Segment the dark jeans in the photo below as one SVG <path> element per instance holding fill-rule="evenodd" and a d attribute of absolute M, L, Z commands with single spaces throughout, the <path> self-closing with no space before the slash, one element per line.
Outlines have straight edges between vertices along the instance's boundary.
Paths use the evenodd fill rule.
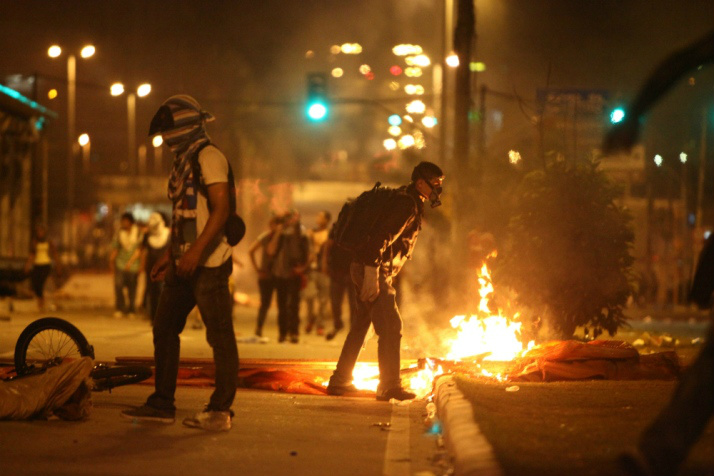
<path fill-rule="evenodd" d="M 37 298 L 42 298 L 44 294 L 44 289 L 45 283 L 50 274 L 51 270 L 51 265 L 35 265 L 32 269 L 31 274 L 31 278 L 32 288 Z"/>
<path fill-rule="evenodd" d="M 379 337 L 378 346 L 378 357 L 380 376 L 380 382 L 378 388 L 378 394 L 401 386 L 400 371 L 400 348 L 402 323 L 395 299 L 395 291 L 391 284 L 392 278 L 386 275 L 382 268 L 379 277 L 379 294 L 375 301 L 371 303 L 362 302 L 358 296 L 355 300 L 355 317 L 342 349 L 335 371 L 330 380 L 330 384 L 341 386 L 350 384 L 352 380 L 352 373 L 371 323 Z M 363 266 L 353 262 L 350 271 L 357 292 L 361 287 L 363 280 Z"/>
<path fill-rule="evenodd" d="M 699 438 L 714 413 L 714 323 L 709 330 L 706 342 L 692 366 L 683 375 L 669 403 L 642 435 L 639 445 L 641 451 L 650 464 L 654 475 L 658 476 L 673 475 L 688 455 L 689 451 Z"/>
<path fill-rule="evenodd" d="M 150 273 L 146 273 L 145 307 L 150 319 L 153 323 L 157 312 L 160 295 L 163 287 L 163 281 L 152 281 Z"/>
<path fill-rule="evenodd" d="M 259 279 L 258 283 L 260 295 L 260 305 L 258 313 L 256 331 L 261 334 L 266 317 L 272 301 L 272 297 L 276 286 L 275 278 L 269 277 L 270 278 Z"/>
<path fill-rule="evenodd" d="M 356 312 L 355 309 L 355 300 L 356 298 L 355 287 L 348 274 L 343 276 L 331 277 L 330 284 L 330 296 L 333 319 L 333 323 L 334 329 L 341 329 L 345 326 L 342 317 L 344 297 L 347 294 L 350 316 L 350 326 L 352 326 Z"/>
<path fill-rule="evenodd" d="M 147 404 L 152 407 L 171 411 L 175 410 L 174 397 L 179 366 L 180 344 L 179 336 L 185 325 L 188 314 L 197 305 L 206 327 L 207 341 L 213 350 L 215 366 L 215 389 L 210 398 L 208 409 L 215 411 L 229 411 L 235 396 L 238 376 L 238 353 L 232 321 L 232 301 L 227 282 L 232 270 L 232 260 L 228 259 L 222 266 L 211 268 L 199 267 L 190 278 L 181 278 L 175 275 L 174 266 L 170 266 L 160 298 L 153 330 L 156 368 L 155 381 L 155 392 L 147 399 Z"/>
<path fill-rule="evenodd" d="M 117 270 L 115 273 L 115 294 L 116 310 L 117 310 L 123 313 L 131 313 L 135 312 L 136 291 L 137 288 L 138 273 L 124 270 Z M 125 302 L 124 294 L 123 291 L 125 287 L 127 289 L 128 299 L 128 303 Z"/>
<path fill-rule="evenodd" d="M 299 312 L 300 298 L 301 276 L 286 278 L 275 277 L 275 285 L 277 292 L 278 314 L 278 321 L 280 338 L 289 335 L 297 336 L 299 333 Z"/>

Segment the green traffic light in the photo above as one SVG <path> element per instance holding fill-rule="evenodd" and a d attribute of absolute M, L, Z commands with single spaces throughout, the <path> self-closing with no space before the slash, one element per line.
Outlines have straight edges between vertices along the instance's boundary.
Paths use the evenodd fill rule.
<path fill-rule="evenodd" d="M 327 116 L 328 111 L 326 106 L 319 102 L 314 102 L 316 103 L 309 104 L 307 110 L 307 115 L 310 120 L 315 121 L 319 121 L 324 120 Z"/>
<path fill-rule="evenodd" d="M 625 110 L 622 108 L 617 108 L 612 111 L 610 115 L 610 119 L 611 123 L 615 124 L 619 123 L 623 121 L 625 117 Z"/>

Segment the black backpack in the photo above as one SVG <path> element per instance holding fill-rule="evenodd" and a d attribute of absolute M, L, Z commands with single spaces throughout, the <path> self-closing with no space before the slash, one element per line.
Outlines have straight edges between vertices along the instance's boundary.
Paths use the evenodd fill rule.
<path fill-rule="evenodd" d="M 236 246 L 242 239 L 246 232 L 246 227 L 244 222 L 240 216 L 236 213 L 236 189 L 235 182 L 230 162 L 228 164 L 229 205 L 229 215 L 223 230 L 230 246 Z M 193 176 L 197 184 L 197 190 L 207 198 L 207 189 L 206 185 L 202 183 L 201 178 L 200 164 L 198 158 L 200 151 L 206 147 L 213 144 L 209 141 L 199 146 L 191 159 Z"/>
<path fill-rule="evenodd" d="M 401 189 L 395 189 L 387 187 L 382 187 L 378 181 L 373 188 L 364 192 L 355 199 L 345 203 L 340 212 L 334 226 L 334 244 L 340 248 L 355 254 L 370 240 L 376 224 L 382 217 L 385 210 L 385 204 L 395 196 L 405 192 Z"/>

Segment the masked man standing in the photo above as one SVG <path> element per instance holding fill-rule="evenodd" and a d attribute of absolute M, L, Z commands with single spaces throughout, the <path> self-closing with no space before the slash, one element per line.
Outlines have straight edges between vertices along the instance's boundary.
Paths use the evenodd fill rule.
<path fill-rule="evenodd" d="M 402 322 L 396 302 L 396 292 L 392 284 L 393 279 L 411 256 L 420 229 L 424 208 L 423 203 L 428 199 L 433 207 L 439 206 L 444 174 L 438 166 L 429 162 L 422 162 L 413 169 L 410 184 L 395 190 L 376 187 L 344 207 L 337 221 L 336 246 L 351 247 L 354 253 L 349 272 L 357 291 L 356 316 L 344 344 L 335 370 L 330 380 L 327 392 L 331 395 L 342 395 L 359 390 L 352 384 L 352 373 L 371 323 L 379 337 L 378 346 L 378 356 L 380 379 L 376 399 L 381 401 L 413 399 L 415 394 L 401 388 L 400 369 L 400 349 Z M 363 235 L 355 239 L 356 230 L 363 230 Z"/>
<path fill-rule="evenodd" d="M 228 285 L 232 267 L 232 251 L 224 232 L 230 212 L 229 188 L 230 166 L 222 151 L 211 145 L 204 123 L 214 119 L 191 96 L 177 95 L 166 100 L 152 120 L 149 135 L 160 133 L 174 155 L 168 194 L 173 203 L 170 245 L 166 254 L 154 265 L 151 276 L 153 280 L 165 279 L 155 318 L 153 333 L 155 352 L 155 391 L 143 406 L 122 412 L 123 416 L 130 419 L 173 423 L 175 419 L 174 397 L 179 363 L 180 341 L 179 336 L 185 325 L 188 314 L 197 305 L 206 327 L 207 340 L 213 351 L 216 371 L 215 389 L 205 410 L 183 420 L 186 426 L 225 432 L 231 428 L 232 406 L 236 391 L 238 370 L 238 355 L 232 320 L 232 301 Z"/>

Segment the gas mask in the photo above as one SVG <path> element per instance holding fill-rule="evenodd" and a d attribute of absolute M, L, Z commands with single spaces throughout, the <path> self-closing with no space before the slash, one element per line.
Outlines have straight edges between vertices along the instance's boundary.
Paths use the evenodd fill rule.
<path fill-rule="evenodd" d="M 440 185 L 435 187 L 429 180 L 423 177 L 424 180 L 431 190 L 431 191 L 428 197 L 430 201 L 431 208 L 436 208 L 442 205 L 441 199 L 440 201 L 440 196 L 443 191 L 443 189 Z"/>

